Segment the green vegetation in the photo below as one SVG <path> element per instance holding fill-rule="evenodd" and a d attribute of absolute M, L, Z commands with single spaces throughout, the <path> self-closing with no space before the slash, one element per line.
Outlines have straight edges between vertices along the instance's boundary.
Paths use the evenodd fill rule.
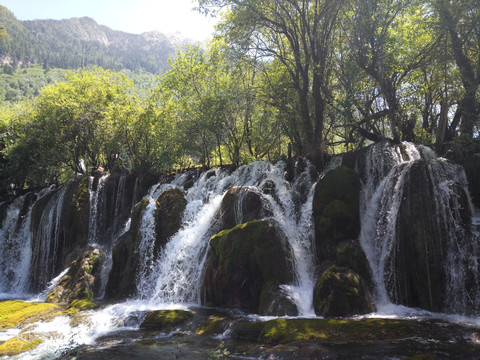
<path fill-rule="evenodd" d="M 411 0 L 407 1 L 339 0 L 232 0 L 198 0 L 200 11 L 212 13 L 229 4 L 230 11 L 223 13 L 216 37 L 203 47 L 193 46 L 184 48 L 167 64 L 154 56 L 155 51 L 143 52 L 129 46 L 137 40 L 103 27 L 86 18 L 61 21 L 18 22 L 4 6 L 0 9 L 0 53 L 5 54 L 4 73 L 0 77 L 0 152 L 0 186 L 4 189 L 21 190 L 50 183 L 68 181 L 79 173 L 88 174 L 97 171 L 145 173 L 158 174 L 195 166 L 241 165 L 254 160 L 276 160 L 296 155 L 309 157 L 321 168 L 331 154 L 360 148 L 372 141 L 414 141 L 433 146 L 443 155 L 449 153 L 461 160 L 478 153 L 480 77 L 480 14 L 475 0 Z M 65 73 L 50 67 L 79 68 L 84 69 Z M 112 41 L 107 52 L 102 47 L 103 36 Z M 88 30 L 89 39 L 78 37 L 79 29 Z M 154 82 L 152 73 L 160 73 L 170 68 Z M 53 53 L 53 43 L 61 52 Z M 167 46 L 163 54 L 173 54 Z M 41 25 L 46 31 L 37 31 Z"/>
<path fill-rule="evenodd" d="M 14 337 L 1 344 L 0 345 L 0 356 L 9 355 L 7 356 L 15 355 L 31 350 L 35 348 L 43 342 L 43 340 L 36 338 L 30 334 L 25 335 L 27 336 L 20 336 Z"/>
<path fill-rule="evenodd" d="M 58 306 L 53 304 L 32 302 L 32 303 L 13 300 L 15 301 L 4 301 L 0 302 L 0 329 L 20 327 L 24 324 L 49 318 L 53 316 L 52 314 L 57 314 L 62 310 Z"/>
<path fill-rule="evenodd" d="M 193 314 L 192 312 L 183 310 L 160 310 L 149 312 L 140 326 L 141 329 L 152 330 L 163 330 L 167 328 L 181 324 L 186 322 Z"/>

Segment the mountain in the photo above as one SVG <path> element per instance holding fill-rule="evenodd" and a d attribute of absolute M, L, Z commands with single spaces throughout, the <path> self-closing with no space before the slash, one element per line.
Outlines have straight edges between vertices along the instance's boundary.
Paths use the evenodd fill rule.
<path fill-rule="evenodd" d="M 174 55 L 177 48 L 187 45 L 187 41 L 155 32 L 149 32 L 137 35 L 111 29 L 106 26 L 100 25 L 93 19 L 86 17 L 61 20 L 45 20 L 19 21 L 7 8 L 0 6 L 0 25 L 4 25 L 9 36 L 7 39 L 0 39 L 0 63 L 18 65 L 37 63 L 43 64 L 45 68 L 53 67 L 57 68 L 72 69 L 84 66 L 96 65 L 109 69 L 115 70 L 128 69 L 134 71 L 142 69 L 155 74 L 164 72 L 168 66 L 168 58 Z"/>

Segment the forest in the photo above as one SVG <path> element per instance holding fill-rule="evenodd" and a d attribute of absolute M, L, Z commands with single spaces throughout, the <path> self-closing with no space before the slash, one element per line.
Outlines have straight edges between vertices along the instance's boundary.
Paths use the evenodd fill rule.
<path fill-rule="evenodd" d="M 358 149 L 377 141 L 410 141 L 431 146 L 441 155 L 447 155 L 460 160 L 478 152 L 480 64 L 480 10 L 476 0 L 198 0 L 198 10 L 209 16 L 222 16 L 215 35 L 208 43 L 180 49 L 170 60 L 168 70 L 157 78 L 148 93 L 135 91 L 132 73 L 92 66 L 66 72 L 63 79 L 53 80 L 25 97 L 2 101 L 0 113 L 0 183 L 3 191 L 18 191 L 51 183 L 67 182 L 78 174 L 97 172 L 146 173 L 161 174 L 199 166 L 238 166 L 257 160 L 274 160 L 306 155 L 320 170 L 331 155 Z M 3 43 L 14 41 L 6 24 L 1 34 Z M 7 70 L 18 73 L 27 70 L 15 68 Z"/>

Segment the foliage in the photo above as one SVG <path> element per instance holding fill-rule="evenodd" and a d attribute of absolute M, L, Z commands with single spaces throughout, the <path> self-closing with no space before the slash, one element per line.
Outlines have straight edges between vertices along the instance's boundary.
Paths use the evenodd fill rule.
<path fill-rule="evenodd" d="M 199 11 L 221 16 L 216 37 L 203 46 L 183 47 L 167 65 L 163 56 L 174 53 L 158 34 L 150 33 L 138 37 L 110 30 L 87 18 L 58 21 L 19 21 L 4 7 L 0 7 L 0 52 L 3 56 L 3 72 L 0 76 L 0 184 L 2 192 L 69 180 L 78 173 L 109 171 L 163 173 L 194 166 L 241 165 L 258 159 L 276 160 L 296 155 L 307 155 L 321 168 L 330 154 L 358 149 L 372 142 L 388 139 L 395 142 L 407 140 L 434 146 L 442 154 L 453 148 L 458 158 L 471 155 L 479 134 L 480 92 L 479 10 L 475 0 L 440 0 L 334 0 L 283 0 L 198 0 Z M 82 67 L 81 71 L 66 73 L 53 67 Z M 104 70 L 91 64 L 98 64 L 121 71 Z M 167 70 L 158 80 L 152 73 Z M 147 49 L 153 42 L 159 46 Z"/>

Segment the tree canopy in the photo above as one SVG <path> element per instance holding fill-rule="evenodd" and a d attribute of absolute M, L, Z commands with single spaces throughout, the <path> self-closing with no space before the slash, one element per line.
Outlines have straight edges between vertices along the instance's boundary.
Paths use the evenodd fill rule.
<path fill-rule="evenodd" d="M 79 173 L 90 173 L 100 169 L 110 171 L 162 173 L 193 166 L 239 166 L 253 160 L 275 160 L 295 156 L 308 156 L 320 169 L 332 154 L 357 149 L 373 141 L 415 141 L 434 147 L 442 154 L 453 151 L 459 157 L 475 152 L 479 129 L 480 43 L 480 10 L 474 0 L 384 0 L 380 1 L 364 0 L 198 0 L 199 11 L 222 16 L 215 35 L 207 44 L 185 48 L 170 60 L 168 71 L 159 77 L 146 97 L 137 95 L 127 75 L 98 67 L 69 73 L 62 79 L 35 87 L 24 86 L 18 75 L 18 66 L 8 70 L 0 79 L 5 85 L 4 103 L 0 115 L 1 147 L 0 176 L 5 187 L 24 188 L 57 181 L 65 181 Z M 30 88 L 29 96 L 22 95 L 23 88 Z"/>

